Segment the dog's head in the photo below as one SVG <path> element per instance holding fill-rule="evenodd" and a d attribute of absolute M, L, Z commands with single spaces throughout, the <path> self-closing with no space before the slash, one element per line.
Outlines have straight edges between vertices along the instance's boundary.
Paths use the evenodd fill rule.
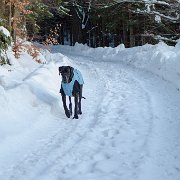
<path fill-rule="evenodd" d="M 73 75 L 73 70 L 74 68 L 70 66 L 62 66 L 60 67 L 59 68 L 59 76 L 61 74 L 62 75 L 62 79 L 63 83 L 67 83 L 71 82 Z"/>

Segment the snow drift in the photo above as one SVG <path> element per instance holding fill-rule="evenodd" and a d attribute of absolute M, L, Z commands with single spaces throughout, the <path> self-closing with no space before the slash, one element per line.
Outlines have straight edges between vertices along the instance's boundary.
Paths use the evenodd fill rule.
<path fill-rule="evenodd" d="M 121 62 L 134 67 L 149 71 L 159 76 L 165 80 L 172 82 L 179 90 L 180 88 L 180 40 L 179 40 L 175 47 L 166 45 L 165 43 L 161 42 L 160 43 L 155 45 L 147 44 L 143 46 L 141 46 L 130 48 L 125 48 L 123 44 L 119 45 L 120 46 L 113 48 L 109 47 L 101 48 L 103 47 L 93 48 L 89 48 L 88 46 L 76 43 L 75 47 L 60 46 L 60 51 L 69 48 L 69 53 L 73 52 L 74 53 L 78 55 L 79 54 L 86 56 L 89 56 L 94 58 L 98 61 L 114 61 Z M 54 47 L 55 50 L 58 47 Z"/>

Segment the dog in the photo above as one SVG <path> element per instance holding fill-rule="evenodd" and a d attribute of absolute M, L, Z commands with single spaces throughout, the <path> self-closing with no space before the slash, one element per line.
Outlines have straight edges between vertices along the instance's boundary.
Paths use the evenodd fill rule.
<path fill-rule="evenodd" d="M 60 92 L 61 93 L 63 105 L 65 113 L 69 119 L 72 114 L 72 106 L 71 97 L 74 97 L 75 106 L 74 111 L 74 115 L 73 119 L 78 119 L 78 115 L 80 114 L 80 115 L 82 114 L 81 105 L 81 99 L 85 97 L 82 97 L 82 92 L 84 81 L 82 75 L 80 71 L 70 66 L 60 66 L 59 69 L 59 75 L 63 76 L 62 77 Z M 69 110 L 66 104 L 66 96 L 69 96 Z"/>

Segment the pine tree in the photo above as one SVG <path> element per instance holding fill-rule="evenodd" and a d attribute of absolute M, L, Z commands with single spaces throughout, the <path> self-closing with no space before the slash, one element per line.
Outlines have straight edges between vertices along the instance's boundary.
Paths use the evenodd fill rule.
<path fill-rule="evenodd" d="M 121 8 L 124 4 L 130 4 L 130 8 L 128 8 L 128 12 L 132 15 L 134 16 L 138 16 L 137 21 L 138 19 L 137 23 L 141 25 L 138 29 L 139 29 L 142 40 L 144 43 L 148 42 L 148 39 L 151 40 L 150 43 L 153 43 L 153 39 L 155 43 L 155 41 L 164 40 L 167 42 L 171 43 L 175 43 L 175 38 L 173 41 L 173 38 L 177 37 L 178 33 L 179 17 L 179 4 L 178 0 L 170 0 L 146 1 L 142 0 L 140 1 L 136 0 L 132 1 L 122 0 L 115 0 L 117 6 Z M 131 22 L 131 18 L 129 19 L 130 21 L 128 22 Z M 136 23 L 135 26 L 137 25 Z"/>
<path fill-rule="evenodd" d="M 10 34 L 8 30 L 2 26 L 0 26 L 0 64 L 6 64 L 8 63 L 9 65 L 9 62 L 6 52 L 11 43 L 11 39 Z"/>

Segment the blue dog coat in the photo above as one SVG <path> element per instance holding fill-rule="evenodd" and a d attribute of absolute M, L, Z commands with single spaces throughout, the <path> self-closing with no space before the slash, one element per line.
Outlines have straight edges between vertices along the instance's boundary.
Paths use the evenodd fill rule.
<path fill-rule="evenodd" d="M 77 80 L 80 85 L 83 85 L 84 83 L 84 81 L 82 75 L 80 71 L 76 69 L 74 69 L 73 72 L 74 74 L 71 82 L 69 83 L 65 83 L 62 81 L 61 83 L 63 90 L 65 94 L 65 95 L 69 96 L 73 96 L 72 95 L 73 90 L 74 82 Z"/>

